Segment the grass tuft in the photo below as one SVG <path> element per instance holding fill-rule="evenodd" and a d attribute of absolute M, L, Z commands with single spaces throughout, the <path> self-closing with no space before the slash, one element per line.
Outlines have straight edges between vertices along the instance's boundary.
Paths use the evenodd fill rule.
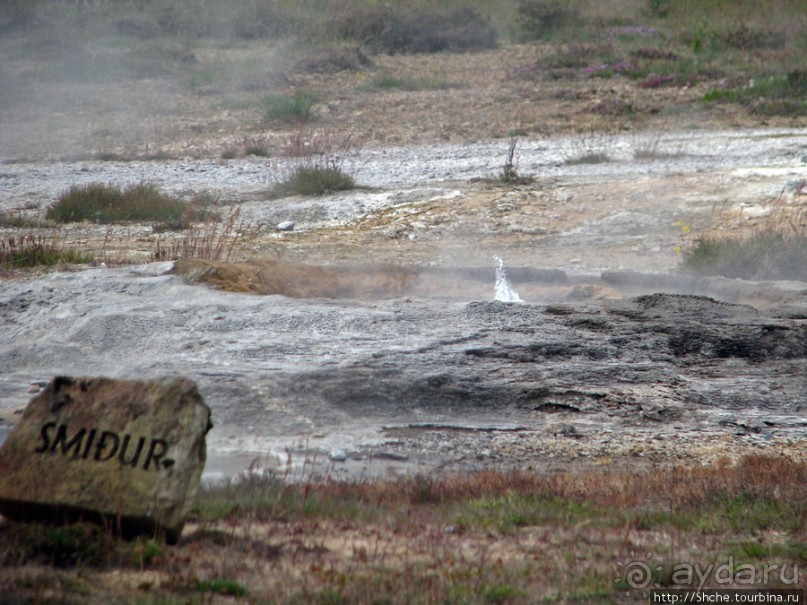
<path fill-rule="evenodd" d="M 465 51 L 495 48 L 497 44 L 497 32 L 488 19 L 472 7 L 435 7 L 431 9 L 388 3 L 356 4 L 335 22 L 336 35 L 342 38 L 353 40 L 370 48 L 374 51 L 392 54 L 405 53 L 430 53 L 446 51 Z"/>
<path fill-rule="evenodd" d="M 20 236 L 11 236 L 0 240 L 0 267 L 7 269 L 29 268 L 40 266 L 51 267 L 62 263 L 79 264 L 92 262 L 92 255 L 68 248 L 56 238 L 43 235 L 36 235 L 32 231 Z"/>
<path fill-rule="evenodd" d="M 766 116 L 807 116 L 807 69 L 794 69 L 783 75 L 768 75 L 760 78 L 747 80 L 742 84 L 734 87 L 715 89 L 708 92 L 704 95 L 704 102 L 727 102 L 738 103 L 754 114 Z"/>
<path fill-rule="evenodd" d="M 315 99 L 311 94 L 299 92 L 291 96 L 274 94 L 264 96 L 261 100 L 261 110 L 263 118 L 268 121 L 278 121 L 293 124 L 300 124 L 310 122 L 316 118 L 313 109 Z"/>
<path fill-rule="evenodd" d="M 0 227 L 16 229 L 35 228 L 44 226 L 43 221 L 27 216 L 22 210 L 12 211 L 4 211 L 0 210 Z"/>
<path fill-rule="evenodd" d="M 358 89 L 370 92 L 397 91 L 404 91 L 413 92 L 433 90 L 445 90 L 460 87 L 460 85 L 442 81 L 437 79 L 423 78 L 410 78 L 398 77 L 387 74 L 382 74 L 358 85 Z"/>
<path fill-rule="evenodd" d="M 275 185 L 270 192 L 270 198 L 280 198 L 294 195 L 307 196 L 320 196 L 339 191 L 351 190 L 357 187 L 354 179 L 337 167 L 323 166 L 299 166 L 294 169 L 289 178 Z"/>
<path fill-rule="evenodd" d="M 239 597 L 247 595 L 247 589 L 236 581 L 227 579 L 215 579 L 198 582 L 197 589 L 202 592 L 207 592 L 226 596 Z"/>
<path fill-rule="evenodd" d="M 515 155 L 517 144 L 517 137 L 511 137 L 509 141 L 507 154 L 505 162 L 499 175 L 499 180 L 503 183 L 513 185 L 526 185 L 535 181 L 532 177 L 520 175 L 518 171 L 517 162 Z"/>
<path fill-rule="evenodd" d="M 729 238 L 721 239 L 709 237 L 700 238 L 683 250 L 682 268 L 686 271 L 704 275 L 716 275 L 753 280 L 777 279 L 807 281 L 807 236 L 800 234 L 789 235 L 772 229 L 766 229 L 746 238 Z"/>
<path fill-rule="evenodd" d="M 338 136 L 328 129 L 308 133 L 301 124 L 288 138 L 282 152 L 288 162 L 277 171 L 280 176 L 268 193 L 270 200 L 294 195 L 309 196 L 319 196 L 334 192 L 359 188 L 353 177 L 343 170 L 344 163 L 355 153 L 354 142 L 351 136 Z"/>
<path fill-rule="evenodd" d="M 203 220 L 208 214 L 206 199 L 203 204 L 189 204 L 161 192 L 155 185 L 148 183 L 139 183 L 125 188 L 101 183 L 92 183 L 87 185 L 74 185 L 60 195 L 56 203 L 47 210 L 46 218 L 61 223 L 89 221 L 103 224 L 135 221 L 160 223 L 174 227 L 181 227 L 198 220 Z"/>
<path fill-rule="evenodd" d="M 36 524 L 13 524 L 3 529 L 2 534 L 3 549 L 0 553 L 0 564 L 5 565 L 43 564 L 59 568 L 81 566 L 100 567 L 108 561 L 112 552 L 116 550 L 116 542 L 113 536 L 98 526 L 87 523 L 77 523 L 72 525 L 53 527 Z"/>

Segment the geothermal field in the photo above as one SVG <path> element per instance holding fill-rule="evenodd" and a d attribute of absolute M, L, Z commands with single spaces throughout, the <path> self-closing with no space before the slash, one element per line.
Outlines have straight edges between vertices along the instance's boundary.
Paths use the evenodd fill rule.
<path fill-rule="evenodd" d="M 796 571 L 762 583 L 763 589 L 803 589 L 807 444 L 807 84 L 804 2 L 725 3 L 511 1 L 414 3 L 402 7 L 371 2 L 161 1 L 37 2 L 0 6 L 0 443 L 14 429 L 26 404 L 56 376 L 138 379 L 188 377 L 212 411 L 200 500 L 178 545 L 102 543 L 98 562 L 77 547 L 64 561 L 19 528 L 0 530 L 0 603 L 505 603 L 634 601 L 659 588 L 691 589 L 670 572 L 675 564 L 726 562 Z M 717 576 L 695 588 L 749 588 L 737 573 L 725 584 Z M 639 582 L 627 573 L 631 565 L 651 574 Z"/>

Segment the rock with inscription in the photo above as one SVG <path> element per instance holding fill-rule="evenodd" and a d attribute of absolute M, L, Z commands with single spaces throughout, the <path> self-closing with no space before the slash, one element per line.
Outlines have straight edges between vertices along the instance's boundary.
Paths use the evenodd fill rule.
<path fill-rule="evenodd" d="M 141 381 L 56 377 L 31 401 L 0 451 L 0 514 L 14 521 L 41 521 L 58 523 L 80 520 L 99 522 L 127 537 L 143 534 L 162 535 L 171 543 L 177 540 L 197 490 L 206 459 L 205 437 L 210 427 L 210 412 L 193 382 L 185 378 Z"/>

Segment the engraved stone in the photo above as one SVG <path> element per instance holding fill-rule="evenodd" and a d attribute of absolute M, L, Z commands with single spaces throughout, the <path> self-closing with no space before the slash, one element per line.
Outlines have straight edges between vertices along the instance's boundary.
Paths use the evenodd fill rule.
<path fill-rule="evenodd" d="M 205 436 L 210 427 L 210 412 L 193 382 L 185 378 L 139 381 L 92 378 L 55 377 L 29 404 L 0 451 L 0 514 L 14 521 L 39 521 L 61 523 L 79 520 L 99 522 L 128 538 L 140 534 L 163 535 L 170 542 L 176 541 L 181 533 L 185 518 L 196 494 L 206 458 Z"/>

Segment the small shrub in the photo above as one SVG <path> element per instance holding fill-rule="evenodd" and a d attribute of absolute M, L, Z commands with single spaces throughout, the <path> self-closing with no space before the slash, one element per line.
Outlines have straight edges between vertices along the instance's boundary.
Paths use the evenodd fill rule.
<path fill-rule="evenodd" d="M 513 136 L 509 142 L 507 155 L 501 172 L 499 175 L 499 180 L 504 183 L 514 185 L 534 183 L 533 177 L 526 177 L 519 174 L 515 157 L 515 153 L 517 144 L 517 139 Z"/>
<path fill-rule="evenodd" d="M 288 3 L 270 2 L 257 2 L 253 0 L 231 0 L 227 2 L 204 3 L 194 2 L 182 2 L 154 3 L 163 7 L 155 16 L 163 34 L 193 37 L 207 37 L 227 40 L 238 39 L 252 40 L 270 37 L 274 38 L 288 36 L 297 32 L 302 27 L 293 10 L 288 9 Z"/>
<path fill-rule="evenodd" d="M 245 155 L 249 156 L 249 155 L 261 157 L 265 157 L 269 155 L 269 151 L 267 147 L 263 145 L 257 144 L 252 144 L 245 147 L 244 152 Z"/>
<path fill-rule="evenodd" d="M 524 41 L 550 39 L 563 31 L 581 24 L 582 18 L 577 10 L 561 0 L 521 0 L 519 7 L 519 26 L 521 33 L 521 39 Z"/>
<path fill-rule="evenodd" d="M 131 559 L 133 564 L 140 567 L 141 569 L 161 560 L 164 556 L 163 547 L 158 541 L 152 538 L 146 538 L 140 537 L 134 543 L 132 547 L 132 554 Z"/>
<path fill-rule="evenodd" d="M 496 48 L 497 44 L 496 31 L 487 19 L 471 8 L 461 8 L 443 13 L 388 3 L 370 5 L 362 5 L 349 12 L 336 23 L 336 34 L 344 39 L 354 40 L 378 52 L 393 54 L 404 53 L 429 53 L 445 51 L 461 51 Z"/>
<path fill-rule="evenodd" d="M 85 221 L 100 223 L 113 223 L 129 221 L 151 221 L 180 227 L 196 220 L 201 220 L 209 214 L 207 208 L 199 205 L 189 204 L 162 193 L 154 184 L 144 183 L 132 185 L 124 189 L 119 187 L 100 183 L 93 183 L 86 185 L 74 185 L 60 195 L 58 201 L 47 210 L 46 218 L 62 223 Z"/>
<path fill-rule="evenodd" d="M 800 234 L 788 235 L 770 228 L 743 239 L 737 238 L 718 239 L 706 237 L 695 240 L 693 244 L 683 249 L 682 268 L 686 271 L 706 275 L 719 275 L 731 278 L 738 278 L 754 280 L 767 279 L 779 279 L 807 281 L 807 236 Z"/>
<path fill-rule="evenodd" d="M 286 180 L 279 183 L 271 190 L 270 197 L 279 198 L 293 195 L 310 196 L 320 196 L 332 192 L 355 189 L 357 185 L 352 177 L 335 166 L 298 166 Z"/>
<path fill-rule="evenodd" d="M 316 49 L 311 55 L 297 62 L 295 66 L 296 70 L 308 73 L 336 73 L 342 71 L 358 71 L 372 67 L 374 63 L 358 45 L 339 45 Z"/>
<path fill-rule="evenodd" d="M 609 78 L 616 74 L 633 75 L 637 68 L 635 63 L 622 59 L 612 43 L 584 43 L 574 42 L 569 44 L 558 46 L 557 50 L 527 70 L 523 72 L 526 77 L 534 77 L 541 74 L 541 70 L 548 70 L 553 79 L 582 77 L 586 78 L 597 77 Z"/>
<path fill-rule="evenodd" d="M 652 17 L 663 18 L 667 16 L 669 12 L 671 4 L 673 0 L 647 0 L 647 8 Z"/>
<path fill-rule="evenodd" d="M 288 123 L 304 123 L 312 121 L 315 116 L 313 110 L 313 106 L 315 101 L 313 96 L 307 93 L 298 92 L 291 96 L 285 95 L 266 95 L 261 101 L 261 107 L 263 118 L 268 121 L 280 121 Z"/>
<path fill-rule="evenodd" d="M 599 101 L 590 107 L 591 113 L 602 115 L 615 116 L 628 115 L 634 113 L 635 109 L 631 102 L 620 99 L 617 98 Z"/>
<path fill-rule="evenodd" d="M 679 55 L 670 51 L 662 51 L 662 50 L 650 47 L 641 47 L 630 52 L 631 58 L 635 60 L 666 61 L 676 62 L 680 59 Z"/>
<path fill-rule="evenodd" d="M 575 42 L 561 46 L 543 61 L 543 66 L 550 69 L 583 69 L 593 65 L 599 65 L 611 63 L 616 61 L 616 53 L 613 45 L 609 43 L 588 43 Z"/>

